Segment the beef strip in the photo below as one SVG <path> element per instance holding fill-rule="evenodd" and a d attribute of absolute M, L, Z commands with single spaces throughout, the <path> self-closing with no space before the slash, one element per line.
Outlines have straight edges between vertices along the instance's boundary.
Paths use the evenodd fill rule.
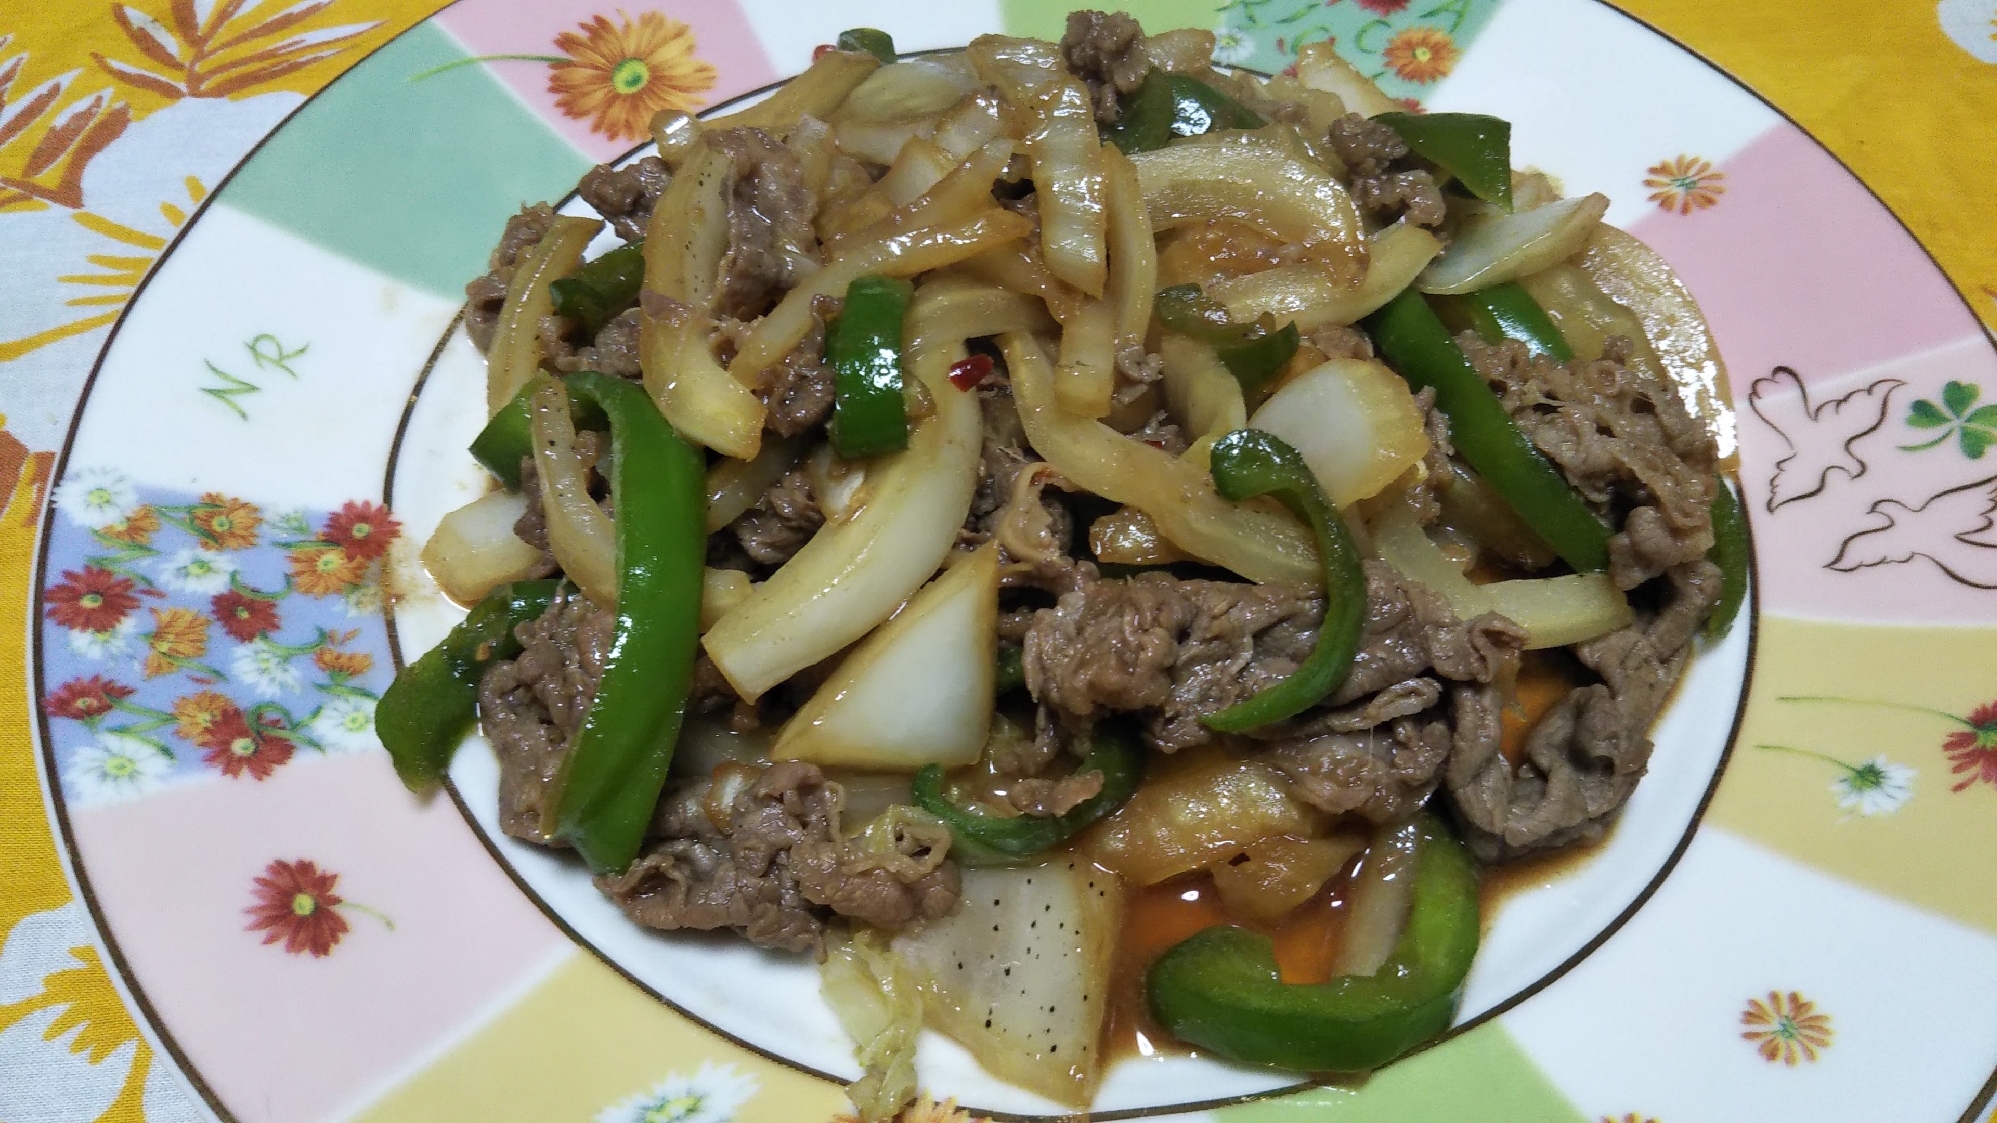
<path fill-rule="evenodd" d="M 1093 770 L 1056 778 L 1029 777 L 1012 781 L 1007 788 L 1007 800 L 1011 807 L 1023 815 L 1033 817 L 1055 817 L 1066 814 L 1077 806 L 1100 793 L 1104 781 L 1103 772 Z"/>
<path fill-rule="evenodd" d="M 641 375 L 639 341 L 640 311 L 634 306 L 607 321 L 590 342 L 579 346 L 568 340 L 574 325 L 563 317 L 551 315 L 541 322 L 543 348 L 549 365 L 564 373 L 591 370 L 635 380 Z"/>
<path fill-rule="evenodd" d="M 758 564 L 771 567 L 780 566 L 801 550 L 823 523 L 824 516 L 814 498 L 809 475 L 802 467 L 788 472 L 762 495 L 752 507 L 730 525 L 745 553 Z"/>
<path fill-rule="evenodd" d="M 1427 169 L 1410 165 L 1408 145 L 1390 126 L 1357 114 L 1348 114 L 1331 124 L 1328 140 L 1351 177 L 1349 191 L 1362 214 L 1372 222 L 1383 225 L 1402 217 L 1417 226 L 1434 227 L 1443 223 L 1447 213 L 1442 193 Z"/>
<path fill-rule="evenodd" d="M 1502 695 L 1487 683 L 1454 686 L 1455 739 L 1443 783 L 1474 854 L 1487 863 L 1599 838 L 1644 774 L 1652 747 L 1648 732 L 1691 657 L 1691 639 L 1720 594 L 1719 568 L 1700 559 L 1674 567 L 1665 574 L 1670 589 L 1661 609 L 1640 611 L 1638 619 L 1625 628 L 1574 646 L 1574 654 L 1603 681 L 1578 687 L 1552 706 L 1527 737 L 1523 759 L 1515 768 L 1500 754 Z"/>
<path fill-rule="evenodd" d="M 599 164 L 583 175 L 577 189 L 579 197 L 612 225 L 619 236 L 628 241 L 643 237 L 653 209 L 673 177 L 671 171 L 658 156 L 647 156 L 622 169 Z"/>
<path fill-rule="evenodd" d="M 1425 717 L 1397 717 L 1388 722 L 1354 732 L 1326 732 L 1310 738 L 1281 742 L 1264 756 L 1289 777 L 1299 798 L 1332 814 L 1355 813 L 1378 825 L 1409 819 L 1436 789 L 1452 745 L 1450 725 L 1436 713 Z"/>
<path fill-rule="evenodd" d="M 596 608 L 577 593 L 560 594 L 544 614 L 515 628 L 523 649 L 517 658 L 494 662 L 481 677 L 479 714 L 482 729 L 493 747 L 500 766 L 499 821 L 506 834 L 547 845 L 554 843 L 541 829 L 541 818 L 550 785 L 593 700 L 615 632 L 614 614 Z"/>
<path fill-rule="evenodd" d="M 797 155 L 764 129 L 743 127 L 716 131 L 706 135 L 706 144 L 732 161 L 727 196 L 728 248 L 722 260 L 715 301 L 715 314 L 747 321 L 763 314 L 817 264 L 817 240 L 813 225 L 818 202 L 804 181 Z"/>
<path fill-rule="evenodd" d="M 892 846 L 876 849 L 844 836 L 840 821 L 845 792 L 810 763 L 784 762 L 768 766 L 717 808 L 713 778 L 702 778 L 668 791 L 654 825 L 659 835 L 623 874 L 599 878 L 596 885 L 637 923 L 662 930 L 733 928 L 757 945 L 793 951 L 814 950 L 822 944 L 827 916 L 837 914 L 889 929 L 944 915 L 954 908 L 961 884 L 956 866 L 947 861 L 948 831 L 909 826 L 897 833 Z"/>
<path fill-rule="evenodd" d="M 1668 570 L 1704 557 L 1714 543 L 1709 508 L 1717 489 L 1716 449 L 1711 436 L 1660 376 L 1633 362 L 1629 340 L 1610 336 L 1599 360 L 1561 363 L 1544 356 L 1532 357 L 1517 340 L 1491 346 L 1469 331 L 1457 339 L 1472 364 L 1499 395 L 1510 417 L 1598 512 L 1623 527 L 1610 540 L 1610 576 L 1626 591 Z"/>
<path fill-rule="evenodd" d="M 841 301 L 831 297 L 818 297 L 813 302 L 811 327 L 802 341 L 772 368 L 763 387 L 758 391 L 766 406 L 766 427 L 780 436 L 794 436 L 823 424 L 834 403 L 835 381 L 833 369 L 824 359 L 826 324 L 838 311 Z"/>
<path fill-rule="evenodd" d="M 978 483 L 957 543 L 960 548 L 975 548 L 998 534 L 1005 552 L 1001 559 L 1010 570 L 1016 563 L 1030 565 L 1063 560 L 1074 539 L 1074 519 L 1067 506 L 1045 491 L 1066 485 L 1028 446 L 1009 386 L 994 384 L 977 389 L 984 424 Z"/>
<path fill-rule="evenodd" d="M 1375 358 L 1375 351 L 1370 337 L 1361 329 L 1345 325 L 1329 325 L 1317 330 L 1308 337 L 1308 343 L 1324 354 L 1327 359 L 1350 358 L 1369 360 Z"/>
<path fill-rule="evenodd" d="M 1112 124 L 1118 119 L 1120 98 L 1136 91 L 1154 66 L 1145 49 L 1144 36 L 1139 22 L 1124 12 L 1110 13 L 1092 10 L 1070 12 L 1059 48 L 1071 72 L 1087 84 L 1099 123 Z"/>
<path fill-rule="evenodd" d="M 489 257 L 488 272 L 466 284 L 467 303 L 464 318 L 466 333 L 482 353 L 489 348 L 506 295 L 507 286 L 519 255 L 540 241 L 555 220 L 554 212 L 545 204 L 534 204 L 508 219 L 501 238 Z"/>

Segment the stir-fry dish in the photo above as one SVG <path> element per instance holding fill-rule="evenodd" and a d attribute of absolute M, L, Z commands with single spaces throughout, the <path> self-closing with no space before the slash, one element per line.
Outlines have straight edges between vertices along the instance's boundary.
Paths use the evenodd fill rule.
<path fill-rule="evenodd" d="M 915 1041 L 924 1025 L 954 1037 L 996 1075 L 1066 1103 L 1086 1104 L 1122 1037 L 1304 1072 L 1371 1070 L 1446 1030 L 1480 938 L 1480 869 L 1601 839 L 1647 769 L 1651 729 L 1704 633 L 1724 633 L 1745 595 L 1746 530 L 1719 470 L 1724 374 L 1696 305 L 1653 251 L 1600 221 L 1608 201 L 1511 166 L 1508 123 L 1485 115 L 1409 112 L 1320 44 L 1278 78 L 1215 69 L 1207 31 L 1144 33 L 1128 15 L 1082 11 L 1058 43 L 986 35 L 962 50 L 899 58 L 887 33 L 855 29 L 765 100 L 712 119 L 660 115 L 654 155 L 586 174 L 578 193 L 603 221 L 531 206 L 508 222 L 463 321 L 488 360 L 487 425 L 471 449 L 498 486 L 444 519 L 423 553 L 431 574 L 471 614 L 397 678 L 376 716 L 380 735 L 412 789 L 434 788 L 475 721 L 498 757 L 498 824 L 512 837 L 573 852 L 633 923 L 657 930 L 724 929 L 780 953 L 810 953 L 867 1074 L 850 1090 L 865 1119 L 888 1119 L 916 1094 Z M 606 222 L 621 244 L 589 255 Z"/>

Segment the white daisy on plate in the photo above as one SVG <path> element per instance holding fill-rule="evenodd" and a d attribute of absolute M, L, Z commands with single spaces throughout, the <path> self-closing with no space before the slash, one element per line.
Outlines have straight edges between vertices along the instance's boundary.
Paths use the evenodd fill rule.
<path fill-rule="evenodd" d="M 135 799 L 157 789 L 171 769 L 171 761 L 161 750 L 146 741 L 114 732 L 100 733 L 95 742 L 76 751 L 62 770 L 63 779 L 79 801 L 89 803 L 113 803 Z"/>
<path fill-rule="evenodd" d="M 1882 755 L 1858 765 L 1844 765 L 1842 774 L 1828 786 L 1840 807 L 1863 816 L 1876 816 L 1894 812 L 1911 797 L 1916 770 L 1890 761 Z"/>
<path fill-rule="evenodd" d="M 737 1071 L 732 1065 L 703 1063 L 692 1077 L 677 1073 L 668 1076 L 648 1092 L 632 1096 L 600 1112 L 595 1123 L 728 1123 L 733 1120 L 735 1111 L 755 1093 L 758 1085 L 754 1077 Z"/>
<path fill-rule="evenodd" d="M 274 698 L 299 688 L 301 674 L 293 664 L 293 655 L 259 637 L 237 646 L 231 656 L 229 671 L 232 678 L 246 683 L 261 697 Z"/>
<path fill-rule="evenodd" d="M 375 702 L 371 699 L 343 695 L 329 699 L 307 725 L 307 732 L 331 752 L 358 751 L 375 748 L 379 745 L 374 726 Z"/>
<path fill-rule="evenodd" d="M 229 587 L 231 577 L 239 568 L 235 561 L 221 552 L 204 547 L 196 547 L 182 550 L 171 556 L 158 571 L 161 584 L 175 591 L 202 594 L 220 593 Z"/>
<path fill-rule="evenodd" d="M 128 478 L 116 469 L 98 467 L 82 469 L 69 475 L 55 491 L 56 504 L 71 522 L 88 529 L 102 529 L 120 521 L 136 508 L 138 501 L 136 491 Z"/>
<path fill-rule="evenodd" d="M 135 617 L 127 616 L 111 629 L 103 631 L 68 630 L 67 642 L 71 650 L 82 657 L 96 662 L 131 653 L 138 625 Z"/>
<path fill-rule="evenodd" d="M 1222 27 L 1214 30 L 1215 41 L 1214 60 L 1225 65 L 1238 65 L 1244 63 L 1253 55 L 1255 47 L 1253 42 L 1239 30 Z"/>

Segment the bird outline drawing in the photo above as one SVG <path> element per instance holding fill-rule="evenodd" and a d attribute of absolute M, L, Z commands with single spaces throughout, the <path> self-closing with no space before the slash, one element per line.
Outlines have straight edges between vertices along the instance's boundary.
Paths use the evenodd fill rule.
<path fill-rule="evenodd" d="M 1926 558 L 1952 580 L 1974 588 L 1997 589 L 1997 516 L 1997 475 L 1941 491 L 1914 507 L 1886 497 L 1871 504 L 1870 513 L 1885 520 L 1883 525 L 1870 526 L 1844 538 L 1838 553 L 1825 568 L 1848 573 L 1880 565 L 1910 563 L 1916 558 Z"/>
<path fill-rule="evenodd" d="M 1777 365 L 1769 375 L 1753 382 L 1747 402 L 1756 415 L 1788 443 L 1789 453 L 1776 461 L 1769 483 L 1768 511 L 1821 494 L 1829 484 L 1832 472 L 1840 472 L 1853 481 L 1866 473 L 1868 463 L 1851 450 L 1857 441 L 1879 430 L 1886 420 L 1892 391 L 1906 384 L 1901 379 L 1881 379 L 1838 398 L 1812 405 L 1807 390 L 1794 368 Z M 1792 397 L 1782 392 L 1791 386 L 1796 393 Z"/>

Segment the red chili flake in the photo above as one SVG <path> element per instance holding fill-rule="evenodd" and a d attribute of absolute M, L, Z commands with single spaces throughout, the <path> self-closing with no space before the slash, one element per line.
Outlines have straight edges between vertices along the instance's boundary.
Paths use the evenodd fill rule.
<path fill-rule="evenodd" d="M 954 364 L 950 369 L 948 376 L 951 383 L 961 391 L 968 392 L 980 385 L 992 372 L 994 364 L 990 356 L 982 354 L 975 354 Z"/>
<path fill-rule="evenodd" d="M 1145 439 L 1142 443 L 1161 450 L 1166 450 L 1168 446 L 1164 440 L 1160 439 Z"/>
<path fill-rule="evenodd" d="M 835 49 L 834 45 L 830 44 L 819 44 L 813 49 L 812 58 L 813 63 L 819 60 L 827 53 Z"/>

